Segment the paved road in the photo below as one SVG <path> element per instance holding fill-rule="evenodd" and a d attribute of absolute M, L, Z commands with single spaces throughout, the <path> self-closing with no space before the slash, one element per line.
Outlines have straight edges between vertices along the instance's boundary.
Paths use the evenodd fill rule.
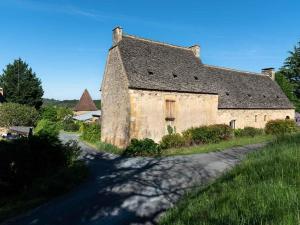
<path fill-rule="evenodd" d="M 185 191 L 194 186 L 204 184 L 210 180 L 218 176 L 225 170 L 231 167 L 240 161 L 241 157 L 248 153 L 263 146 L 262 144 L 250 145 L 246 147 L 240 147 L 231 149 L 221 152 L 184 156 L 180 156 L 160 158 L 146 158 L 142 157 L 134 158 L 126 158 L 104 153 L 98 153 L 89 147 L 81 143 L 81 146 L 85 152 L 84 158 L 91 169 L 91 175 L 88 181 L 81 185 L 71 192 L 65 195 L 55 199 L 28 213 L 5 223 L 5 224 L 40 225 L 108 225 L 143 224 L 156 224 L 157 220 L 163 211 L 172 206 Z M 69 134 L 65 134 L 61 137 L 63 140 L 76 139 L 76 135 Z"/>

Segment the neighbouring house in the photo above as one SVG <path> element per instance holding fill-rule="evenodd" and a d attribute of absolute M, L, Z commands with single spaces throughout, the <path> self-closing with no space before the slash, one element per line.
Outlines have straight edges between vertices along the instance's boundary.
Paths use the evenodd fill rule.
<path fill-rule="evenodd" d="M 116 27 L 113 31 L 113 44 L 108 53 L 101 90 L 102 94 L 102 102 L 101 109 L 102 115 L 101 137 L 102 141 L 121 147 L 127 146 L 132 138 L 140 139 L 150 138 L 158 142 L 167 132 L 168 125 L 174 127 L 178 133 L 190 127 L 213 124 L 227 124 L 234 128 L 241 128 L 248 126 L 259 128 L 263 128 L 268 120 L 277 119 L 294 118 L 295 114 L 294 107 L 274 80 L 274 68 L 263 69 L 261 73 L 248 72 L 208 65 L 204 64 L 200 57 L 200 45 L 194 45 L 190 47 L 183 47 L 123 34 L 122 28 Z"/>
<path fill-rule="evenodd" d="M 74 113 L 75 115 L 79 115 L 87 113 L 87 112 L 96 111 L 98 110 L 89 93 L 87 89 L 85 89 L 79 101 L 74 108 Z"/>
<path fill-rule="evenodd" d="M 95 111 L 86 112 L 86 113 L 74 116 L 73 115 L 73 119 L 79 121 L 87 123 L 90 123 L 100 121 L 101 115 L 101 111 L 99 110 Z"/>

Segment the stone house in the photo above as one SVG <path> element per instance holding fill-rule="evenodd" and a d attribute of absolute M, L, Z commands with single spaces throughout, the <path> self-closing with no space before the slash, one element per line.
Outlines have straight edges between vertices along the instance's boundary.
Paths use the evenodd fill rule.
<path fill-rule="evenodd" d="M 213 124 L 227 124 L 234 128 L 241 128 L 248 126 L 259 128 L 263 128 L 268 120 L 277 119 L 294 118 L 295 114 L 294 107 L 274 81 L 274 68 L 263 69 L 261 73 L 254 73 L 213 66 L 204 64 L 201 59 L 199 45 L 194 45 L 190 47 L 183 47 L 123 34 L 122 29 L 118 27 L 113 30 L 113 43 L 108 54 L 101 88 L 102 94 L 102 115 L 101 140 L 124 148 L 132 138 L 142 139 L 151 138 L 157 142 L 166 134 L 168 125 L 175 127 L 178 133 L 190 127 Z"/>

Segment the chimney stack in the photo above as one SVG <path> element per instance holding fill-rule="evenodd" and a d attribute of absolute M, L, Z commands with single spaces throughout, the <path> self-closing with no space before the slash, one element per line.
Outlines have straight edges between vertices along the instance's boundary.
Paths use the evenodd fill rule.
<path fill-rule="evenodd" d="M 117 44 L 118 42 L 122 40 L 122 28 L 119 26 L 118 26 L 114 28 L 113 31 L 113 46 Z"/>
<path fill-rule="evenodd" d="M 194 45 L 188 48 L 191 49 L 193 51 L 194 55 L 198 58 L 200 58 L 200 46 L 196 44 L 197 45 Z"/>
<path fill-rule="evenodd" d="M 274 68 L 270 67 L 272 68 L 265 68 L 261 70 L 261 73 L 268 76 L 273 80 L 275 80 L 275 72 Z"/>

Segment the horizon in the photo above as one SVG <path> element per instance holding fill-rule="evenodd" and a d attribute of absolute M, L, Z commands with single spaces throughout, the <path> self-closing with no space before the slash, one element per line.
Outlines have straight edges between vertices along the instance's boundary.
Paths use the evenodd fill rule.
<path fill-rule="evenodd" d="M 3 70 L 7 64 L 11 63 L 19 57 L 29 65 L 41 80 L 45 94 L 43 98 L 59 100 L 78 100 L 86 87 L 95 101 L 100 99 L 100 87 L 107 55 L 112 43 L 112 29 L 117 26 L 122 26 L 124 33 L 165 43 L 181 46 L 191 46 L 198 43 L 201 47 L 200 57 L 204 64 L 260 73 L 262 68 L 271 67 L 280 68 L 288 54 L 300 40 L 300 31 L 296 29 L 300 24 L 300 15 L 297 11 L 300 6 L 300 2 L 294 1 L 252 1 L 204 2 L 186 1 L 182 3 L 171 1 L 160 2 L 156 1 L 148 2 L 132 1 L 128 2 L 92 1 L 75 1 L 61 0 L 40 2 L 35 0 L 4 0 L 0 2 L 1 11 L 0 20 L 6 22 L 2 24 L 2 33 L 0 45 L 0 69 Z"/>

